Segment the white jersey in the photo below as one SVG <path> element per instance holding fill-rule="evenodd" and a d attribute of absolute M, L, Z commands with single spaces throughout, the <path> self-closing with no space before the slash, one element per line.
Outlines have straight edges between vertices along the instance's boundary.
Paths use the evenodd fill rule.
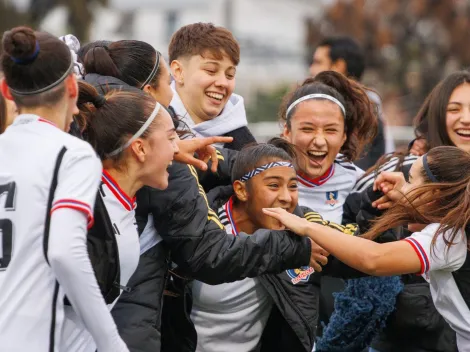
<path fill-rule="evenodd" d="M 298 177 L 299 205 L 307 207 L 319 213 L 325 219 L 340 224 L 342 223 L 343 209 L 343 205 L 347 197 L 351 192 L 355 185 L 357 180 L 364 174 L 363 170 L 351 163 L 343 161 L 337 159 L 328 170 L 325 174 L 315 179 L 310 179 L 298 173 Z"/>
<path fill-rule="evenodd" d="M 125 287 L 137 267 L 139 259 L 140 248 L 134 209 L 136 208 L 135 197 L 131 198 L 121 189 L 117 183 L 108 172 L 103 171 L 100 193 L 102 197 L 114 229 L 118 249 L 120 266 L 120 286 Z M 96 346 L 92 337 L 85 328 L 82 322 L 71 306 L 65 306 L 65 327 L 63 331 L 62 346 L 61 350 L 69 352 L 95 352 Z M 111 310 L 118 298 L 114 302 L 108 305 L 109 310 Z"/>
<path fill-rule="evenodd" d="M 191 318 L 197 332 L 197 352 L 209 352 L 230 351 L 247 352 L 255 350 L 260 340 L 270 314 L 273 302 L 269 295 L 257 278 L 246 278 L 239 281 L 217 285 L 209 285 L 195 280 L 192 287 L 193 303 Z M 232 199 L 218 210 L 219 217 L 227 232 L 236 236 L 238 232 L 232 217 Z"/>
<path fill-rule="evenodd" d="M 449 324 L 456 333 L 458 350 L 461 352 L 470 352 L 470 310 L 464 298 L 470 292 L 461 292 L 462 283 L 456 282 L 453 272 L 457 271 L 463 266 L 466 261 L 468 253 L 467 244 L 467 238 L 459 232 L 454 243 L 447 251 L 444 239 L 445 234 L 438 237 L 434 247 L 432 245 L 432 240 L 440 224 L 430 224 L 420 232 L 415 233 L 403 240 L 411 244 L 420 259 L 421 265 L 421 269 L 420 273 L 430 284 L 431 292 L 435 306 L 438 311 Z"/>
<path fill-rule="evenodd" d="M 20 115 L 0 138 L 0 237 L 3 245 L 0 249 L 1 262 L 0 269 L 0 351 L 33 351 L 42 352 L 57 351 L 64 320 L 64 293 L 46 259 L 49 233 L 45 233 L 45 220 L 48 213 L 48 201 L 57 157 L 64 146 L 68 149 L 64 154 L 58 173 L 58 183 L 52 205 L 51 213 L 60 208 L 69 208 L 78 210 L 86 214 L 90 226 L 93 221 L 92 212 L 101 174 L 101 163 L 90 145 L 62 131 L 50 122 L 35 115 Z"/>

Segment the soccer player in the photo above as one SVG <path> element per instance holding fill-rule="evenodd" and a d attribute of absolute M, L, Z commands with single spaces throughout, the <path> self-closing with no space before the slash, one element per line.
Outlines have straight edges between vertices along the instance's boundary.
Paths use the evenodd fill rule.
<path fill-rule="evenodd" d="M 0 270 L 1 283 L 0 298 L 0 346 L 3 351 L 58 351 L 64 325 L 64 296 L 68 297 L 75 311 L 95 341 L 99 351 L 129 351 L 120 337 L 100 291 L 88 256 L 86 242 L 87 228 L 93 224 L 93 208 L 101 175 L 102 164 L 89 144 L 65 133 L 69 128 L 77 109 L 78 86 L 72 71 L 74 62 L 66 45 L 57 38 L 42 32 L 36 32 L 26 27 L 16 27 L 3 35 L 1 64 L 5 77 L 1 84 L 2 96 L 15 101 L 20 113 L 8 130 L 0 136 L 0 231 L 2 239 Z"/>
<path fill-rule="evenodd" d="M 371 275 L 384 276 L 412 273 L 422 275 L 430 284 L 434 304 L 439 312 L 457 334 L 458 351 L 470 351 L 470 288 L 468 277 L 470 263 L 468 259 L 469 213 L 470 202 L 468 189 L 470 180 L 470 155 L 458 147 L 435 147 L 414 163 L 410 171 L 410 183 L 405 182 L 403 174 L 384 172 L 375 181 L 374 188 L 386 194 L 374 201 L 374 205 L 382 209 L 391 208 L 372 227 L 362 238 L 344 235 L 301 219 L 280 209 L 264 209 L 265 213 L 280 221 L 286 226 L 301 235 L 306 235 L 345 263 Z M 385 230 L 409 223 L 420 223 L 422 230 L 414 233 L 405 240 L 382 244 L 375 243 L 366 239 L 375 237 Z"/>

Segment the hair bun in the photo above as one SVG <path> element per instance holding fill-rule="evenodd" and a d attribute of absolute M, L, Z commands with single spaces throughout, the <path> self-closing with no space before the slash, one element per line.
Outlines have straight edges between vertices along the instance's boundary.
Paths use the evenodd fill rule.
<path fill-rule="evenodd" d="M 4 52 L 9 55 L 13 60 L 26 63 L 26 61 L 30 61 L 34 60 L 37 49 L 37 40 L 36 36 L 34 32 L 31 28 L 22 26 L 23 27 L 16 27 L 11 30 L 4 33 L 2 43 Z"/>

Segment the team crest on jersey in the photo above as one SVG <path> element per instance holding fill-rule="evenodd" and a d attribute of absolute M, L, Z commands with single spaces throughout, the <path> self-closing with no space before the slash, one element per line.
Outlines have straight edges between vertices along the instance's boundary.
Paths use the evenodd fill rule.
<path fill-rule="evenodd" d="M 308 266 L 302 266 L 301 268 L 297 269 L 290 269 L 286 271 L 287 275 L 291 278 L 291 281 L 294 285 L 300 282 L 308 282 L 310 275 L 314 273 L 314 269 Z"/>
<path fill-rule="evenodd" d="M 330 205 L 332 207 L 337 204 L 339 203 L 338 198 L 338 191 L 328 191 L 330 192 L 326 192 L 326 204 Z"/>

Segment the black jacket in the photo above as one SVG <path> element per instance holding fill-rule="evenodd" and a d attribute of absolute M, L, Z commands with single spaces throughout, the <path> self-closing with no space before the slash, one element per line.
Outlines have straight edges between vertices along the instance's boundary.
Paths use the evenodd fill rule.
<path fill-rule="evenodd" d="M 234 281 L 242 278 L 256 276 L 266 273 L 276 273 L 287 269 L 308 265 L 310 257 L 310 241 L 285 231 L 274 231 L 260 230 L 253 236 L 242 234 L 235 239 L 227 234 L 213 211 L 209 209 L 204 191 L 198 184 L 195 169 L 175 162 L 169 170 L 170 176 L 168 189 L 161 191 L 145 188 L 138 192 L 136 215 L 140 233 L 144 228 L 151 216 L 156 229 L 163 240 L 141 256 L 138 268 L 128 284 L 132 291 L 123 293 L 112 312 L 121 335 L 131 351 L 159 351 L 162 327 L 161 320 L 163 293 L 169 272 L 171 262 L 176 263 L 177 269 L 172 270 L 182 276 L 190 276 L 211 284 Z M 183 305 L 170 305 L 168 314 L 172 315 L 187 308 Z M 181 341 L 189 335 L 181 334 L 181 328 L 177 338 Z M 166 333 L 167 337 L 172 340 L 171 335 Z"/>
<path fill-rule="evenodd" d="M 176 263 L 181 271 L 207 283 L 216 283 L 227 282 L 271 272 L 277 273 L 287 269 L 309 264 L 311 248 L 309 240 L 285 231 L 274 231 L 260 230 L 253 237 L 243 234 L 235 239 L 228 235 L 215 214 L 208 206 L 206 195 L 198 182 L 198 177 L 195 168 L 175 162 L 169 169 L 169 187 L 163 191 L 145 187 L 137 193 L 137 203 L 136 216 L 140 235 L 151 219 L 162 241 L 141 255 L 138 267 L 128 283 L 129 292 L 123 292 L 112 312 L 121 336 L 131 351 L 159 351 L 161 340 L 161 313 L 163 293 L 171 262 Z M 106 77 L 95 74 L 87 74 L 85 80 L 104 93 L 111 89 L 137 90 L 114 77 Z M 220 159 L 224 157 L 220 152 Z"/>
<path fill-rule="evenodd" d="M 436 309 L 433 303 L 428 283 L 419 275 L 401 275 L 402 281 L 405 285 L 403 290 L 397 297 L 396 310 L 389 316 L 386 327 L 374 340 L 370 346 L 381 352 L 393 352 L 397 351 L 410 352 L 456 352 L 455 334 Z M 372 202 L 378 199 L 382 194 L 372 190 L 374 174 L 357 181 L 356 191 L 348 197 L 344 206 L 344 221 L 356 220 L 362 232 L 368 230 L 372 221 L 383 213 L 372 206 Z M 393 159 L 384 165 L 380 170 L 395 171 L 400 171 L 404 173 L 406 179 L 408 179 L 409 171 L 413 162 L 418 158 L 414 156 L 408 156 L 403 159 Z M 410 235 L 409 231 L 402 228 L 389 231 L 381 237 L 381 240 L 389 241 L 406 237 Z"/>
<path fill-rule="evenodd" d="M 323 269 L 322 273 L 308 274 L 309 267 L 305 266 L 298 269 L 292 269 L 276 274 L 267 274 L 257 277 L 273 300 L 274 304 L 268 322 L 261 339 L 260 351 L 275 351 L 310 352 L 313 347 L 318 319 L 320 280 L 321 275 L 331 275 L 337 277 L 350 278 L 364 276 L 364 274 L 343 264 L 335 258 L 330 256 L 329 262 Z M 182 280 L 182 275 L 176 275 L 168 288 L 168 294 L 165 298 L 164 318 L 165 322 L 162 351 L 183 352 L 195 352 L 197 341 L 197 335 L 190 318 L 192 303 L 192 295 L 187 283 L 192 279 L 189 275 Z M 297 215 L 304 216 L 310 221 L 319 223 L 350 234 L 356 233 L 357 226 L 353 225 L 343 226 L 324 221 L 319 214 L 304 207 L 298 207 L 296 211 Z M 232 185 L 211 190 L 212 208 L 217 209 L 224 204 L 233 193 Z M 179 310 L 175 307 L 185 307 Z M 183 334 L 184 338 L 177 338 Z M 303 274 L 305 279 L 300 280 Z"/>

